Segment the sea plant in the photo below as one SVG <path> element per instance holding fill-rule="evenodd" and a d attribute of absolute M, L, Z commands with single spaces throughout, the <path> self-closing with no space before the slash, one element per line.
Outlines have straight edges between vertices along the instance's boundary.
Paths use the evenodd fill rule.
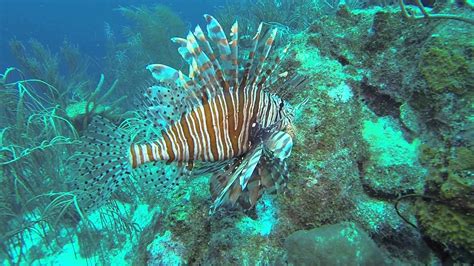
<path fill-rule="evenodd" d="M 129 20 L 131 25 L 123 28 L 121 36 L 124 37 L 125 41 L 117 41 L 122 38 L 117 38 L 111 26 L 106 23 L 107 51 L 108 54 L 106 64 L 109 71 L 105 74 L 118 80 L 117 87 L 115 94 L 135 97 L 147 84 L 149 76 L 145 69 L 145 66 L 154 62 L 161 62 L 178 69 L 184 64 L 180 56 L 176 51 L 175 45 L 170 42 L 170 38 L 183 35 L 186 30 L 186 25 L 177 14 L 167 7 L 162 5 L 157 5 L 153 7 L 121 7 L 116 10 Z M 134 101 L 124 102 L 128 110 L 134 108 Z"/>
<path fill-rule="evenodd" d="M 14 68 L 8 68 L 0 77 L 0 95 L 3 101 L 0 110 L 0 124 L 2 128 L 0 144 L 0 167 L 1 171 L 0 182 L 0 202 L 1 208 L 0 217 L 2 221 L 1 231 L 3 248 L 12 261 L 14 256 L 19 263 L 24 251 L 11 248 L 25 241 L 25 234 L 36 234 L 46 239 L 51 228 L 46 219 L 41 218 L 41 212 L 48 204 L 49 198 L 37 197 L 51 190 L 59 190 L 64 189 L 65 164 L 62 159 L 72 152 L 71 146 L 77 143 L 78 133 L 75 128 L 67 118 L 59 105 L 55 104 L 53 100 L 57 92 L 55 87 L 41 80 L 33 79 L 22 79 L 23 73 Z"/>

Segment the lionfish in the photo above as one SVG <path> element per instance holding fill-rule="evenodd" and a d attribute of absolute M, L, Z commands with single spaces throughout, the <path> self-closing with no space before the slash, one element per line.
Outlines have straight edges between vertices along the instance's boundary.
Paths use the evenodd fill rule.
<path fill-rule="evenodd" d="M 88 178 L 77 186 L 91 203 L 87 209 L 97 205 L 108 198 L 124 180 L 142 166 L 161 163 L 174 166 L 172 173 L 162 170 L 140 172 L 148 184 L 164 189 L 178 185 L 177 177 L 211 172 L 210 190 L 213 200 L 211 212 L 224 205 L 233 205 L 237 202 L 245 208 L 252 208 L 265 191 L 273 192 L 285 187 L 288 174 L 286 160 L 292 151 L 294 108 L 288 102 L 277 96 L 275 92 L 297 87 L 304 83 L 304 78 L 289 75 L 285 72 L 276 74 L 283 56 L 268 57 L 277 33 L 277 28 L 262 31 L 263 23 L 260 24 L 255 35 L 250 41 L 250 51 L 246 56 L 245 64 L 240 65 L 238 57 L 239 41 L 238 22 L 232 24 L 229 41 L 221 26 L 213 16 L 205 15 L 207 34 L 198 26 L 184 38 L 172 38 L 173 42 L 179 45 L 178 52 L 189 65 L 189 74 L 185 75 L 180 71 L 162 64 L 154 64 L 147 66 L 155 81 L 144 93 L 143 120 L 150 121 L 159 133 L 153 141 L 133 143 L 130 137 L 105 119 L 95 119 L 91 124 L 88 137 L 89 147 L 95 147 L 95 151 L 85 152 L 85 158 L 79 159 L 81 176 Z M 281 54 L 288 52 L 287 46 Z"/>

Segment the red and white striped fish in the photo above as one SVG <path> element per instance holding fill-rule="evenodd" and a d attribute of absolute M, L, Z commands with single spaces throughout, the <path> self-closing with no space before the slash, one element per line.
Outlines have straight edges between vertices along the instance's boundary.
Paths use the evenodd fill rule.
<path fill-rule="evenodd" d="M 163 162 L 176 165 L 175 172 L 182 175 L 192 173 L 195 161 L 206 166 L 194 170 L 199 172 L 212 171 L 211 190 L 214 201 L 211 210 L 215 210 L 222 205 L 234 205 L 237 201 L 246 208 L 253 207 L 264 191 L 274 190 L 285 184 L 288 173 L 285 161 L 290 154 L 293 144 L 291 131 L 294 112 L 290 104 L 276 95 L 275 91 L 301 85 L 303 80 L 276 74 L 282 57 L 268 58 L 277 33 L 277 28 L 263 32 L 261 23 L 252 41 L 251 48 L 242 64 L 239 59 L 239 39 L 237 22 L 232 26 L 229 41 L 217 19 L 206 14 L 207 35 L 198 26 L 184 38 L 175 38 L 171 40 L 179 45 L 178 51 L 189 65 L 189 75 L 165 65 L 154 64 L 147 67 L 156 81 L 146 91 L 142 119 L 149 122 L 158 133 L 156 138 L 145 142 L 135 143 L 105 120 L 94 121 L 89 139 L 99 143 L 99 151 L 87 153 L 88 158 L 79 162 L 83 163 L 82 175 L 93 178 L 78 186 L 92 201 L 92 205 L 106 198 L 135 168 L 152 163 Z M 146 180 L 158 187 L 174 186 L 176 182 L 165 170 L 147 174 Z M 287 48 L 282 51 L 283 56 L 287 53 Z"/>

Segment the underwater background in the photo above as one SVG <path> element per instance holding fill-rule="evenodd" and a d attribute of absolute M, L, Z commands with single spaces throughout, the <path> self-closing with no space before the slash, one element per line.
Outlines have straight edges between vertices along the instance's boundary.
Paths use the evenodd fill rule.
<path fill-rule="evenodd" d="M 360 265 L 431 265 L 474 262 L 474 61 L 474 2 L 467 0 L 407 0 L 403 2 L 387 0 L 257 0 L 223 1 L 211 0 L 125 1 L 0 0 L 0 232 L 0 259 L 3 265 Z M 171 41 L 171 37 L 183 37 L 198 24 L 205 28 L 204 14 L 214 15 L 228 35 L 235 20 L 239 21 L 240 53 L 251 49 L 249 43 L 261 22 L 279 30 L 272 53 L 279 54 L 289 43 L 288 54 L 282 61 L 279 71 L 306 77 L 306 83 L 297 89 L 285 88 L 284 99 L 295 105 L 308 100 L 296 115 L 293 150 L 288 160 L 287 190 L 263 194 L 254 208 L 247 210 L 237 205 L 208 214 L 212 201 L 209 185 L 210 173 L 180 180 L 170 189 L 162 190 L 134 178 L 126 179 L 100 207 L 86 211 L 74 189 L 75 181 L 82 178 L 73 163 L 83 153 L 91 122 L 95 117 L 103 117 L 118 126 L 131 120 L 139 127 L 140 96 L 152 78 L 145 66 L 156 63 L 165 64 L 188 73 L 188 67 Z"/>

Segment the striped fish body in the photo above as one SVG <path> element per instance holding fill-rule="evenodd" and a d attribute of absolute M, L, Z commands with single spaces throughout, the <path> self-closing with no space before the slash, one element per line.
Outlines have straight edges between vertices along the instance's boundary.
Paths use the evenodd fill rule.
<path fill-rule="evenodd" d="M 284 130 L 290 122 L 284 119 L 283 107 L 289 106 L 286 102 L 275 95 L 258 88 L 249 87 L 242 90 L 231 90 L 227 93 L 216 96 L 209 100 L 203 99 L 201 104 L 189 112 L 182 115 L 180 120 L 175 122 L 168 128 L 162 131 L 162 138 L 146 144 L 132 144 L 130 150 L 130 160 L 133 167 L 152 161 L 182 162 L 191 163 L 195 161 L 203 161 L 207 162 L 227 160 L 242 155 L 248 151 L 253 141 L 252 130 L 255 126 L 266 128 L 277 125 L 271 129 L 277 131 Z M 282 123 L 278 121 L 287 121 Z"/>
<path fill-rule="evenodd" d="M 76 162 L 80 177 L 75 188 L 80 193 L 79 202 L 89 210 L 96 208 L 109 198 L 116 189 L 131 176 L 138 175 L 145 186 L 152 186 L 163 191 L 176 187 L 181 176 L 189 174 L 195 161 L 210 162 L 199 169 L 195 169 L 194 173 L 212 172 L 210 183 L 211 195 L 214 201 L 211 207 L 211 212 L 224 205 L 233 205 L 238 201 L 242 206 L 253 207 L 264 191 L 272 191 L 284 185 L 288 175 L 286 161 L 292 149 L 292 123 L 294 116 L 293 107 L 277 95 L 278 91 L 299 87 L 304 80 L 288 76 L 286 72 L 273 76 L 280 65 L 281 57 L 277 55 L 270 59 L 269 54 L 277 33 L 276 29 L 263 31 L 261 23 L 251 43 L 251 50 L 240 64 L 238 53 L 238 26 L 237 21 L 232 27 L 229 41 L 216 19 L 206 14 L 207 36 L 199 26 L 185 38 L 173 38 L 172 41 L 179 45 L 178 51 L 190 67 L 187 75 L 166 65 L 156 64 L 147 66 L 156 82 L 145 91 L 143 108 L 139 118 L 144 120 L 146 136 L 159 135 L 155 140 L 142 143 L 132 143 L 132 137 L 142 132 L 140 128 L 131 136 L 105 119 L 94 119 L 90 127 L 84 148 L 89 149 L 81 153 Z M 167 162 L 168 166 L 160 169 L 161 162 Z M 285 48 L 281 54 L 285 55 L 289 49 Z M 166 169 L 171 169 L 171 174 L 167 174 Z"/>

